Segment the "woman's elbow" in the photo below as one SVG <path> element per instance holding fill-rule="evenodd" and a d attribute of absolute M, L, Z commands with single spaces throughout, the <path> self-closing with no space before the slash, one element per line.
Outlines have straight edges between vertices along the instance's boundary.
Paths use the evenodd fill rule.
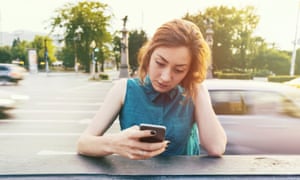
<path fill-rule="evenodd" d="M 220 147 L 222 146 L 218 147 L 214 147 L 210 149 L 207 150 L 207 152 L 208 156 L 215 157 L 221 157 L 225 152 L 225 147 Z"/>
<path fill-rule="evenodd" d="M 77 139 L 77 144 L 76 148 L 77 154 L 81 155 L 85 155 L 86 154 L 86 150 L 84 149 L 86 149 L 84 137 L 80 136 L 78 140 Z"/>
<path fill-rule="evenodd" d="M 206 149 L 208 156 L 216 157 L 220 157 L 224 154 L 226 150 L 227 139 L 225 136 L 224 140 L 216 144 L 209 144 Z"/>

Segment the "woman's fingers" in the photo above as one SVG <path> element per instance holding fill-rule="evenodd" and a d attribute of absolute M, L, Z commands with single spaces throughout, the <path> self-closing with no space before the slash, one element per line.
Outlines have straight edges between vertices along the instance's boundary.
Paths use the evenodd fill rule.
<path fill-rule="evenodd" d="M 139 138 L 145 137 L 154 136 L 155 134 L 156 133 L 150 130 L 140 130 L 139 126 L 135 125 L 136 126 L 133 126 L 125 130 L 124 129 L 124 133 L 131 138 L 136 139 L 141 139 Z"/>
<path fill-rule="evenodd" d="M 158 155 L 165 151 L 166 148 L 160 148 L 162 149 L 158 149 L 154 151 L 149 151 L 138 149 L 133 150 L 132 152 L 133 153 L 128 156 L 131 159 L 147 159 Z"/>
<path fill-rule="evenodd" d="M 116 153 L 122 156 L 127 157 L 131 159 L 145 159 L 153 157 L 158 155 L 165 151 L 167 147 L 168 143 L 168 141 L 161 142 L 155 143 L 141 142 L 139 138 L 144 137 L 153 136 L 153 132 L 150 131 L 152 130 L 145 130 L 141 131 L 138 126 L 133 126 L 123 131 L 118 135 L 119 137 L 117 142 L 116 143 L 117 148 L 116 149 Z"/>

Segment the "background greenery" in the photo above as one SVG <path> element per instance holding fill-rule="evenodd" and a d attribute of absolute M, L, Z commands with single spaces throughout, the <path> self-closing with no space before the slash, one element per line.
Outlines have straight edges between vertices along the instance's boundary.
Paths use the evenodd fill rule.
<path fill-rule="evenodd" d="M 54 12 L 55 16 L 49 19 L 49 35 L 45 36 L 37 35 L 31 43 L 20 39 L 15 39 L 11 46 L 4 46 L 0 47 L 0 63 L 10 63 L 14 60 L 19 60 L 27 68 L 28 64 L 27 50 L 33 48 L 37 50 L 38 56 L 39 68 L 43 70 L 45 59 L 45 47 L 47 47 L 48 55 L 50 65 L 57 60 L 62 60 L 65 68 L 73 68 L 75 56 L 77 57 L 81 70 L 86 72 L 90 72 L 91 56 L 93 49 L 89 46 L 94 39 L 96 43 L 97 52 L 94 51 L 97 63 L 100 65 L 98 71 L 103 72 L 105 63 L 109 63 L 114 64 L 118 69 L 120 61 L 121 34 L 120 30 L 111 31 L 110 23 L 114 17 L 112 12 L 108 10 L 107 5 L 97 1 L 89 1 L 76 4 L 68 3 Z M 234 76 L 240 76 L 236 74 L 246 74 L 241 77 L 256 76 L 264 77 L 272 75 L 288 75 L 290 70 L 291 56 L 292 52 L 278 49 L 272 42 L 266 42 L 264 37 L 254 36 L 254 32 L 259 22 L 260 18 L 255 12 L 255 7 L 249 6 L 242 9 L 238 9 L 234 7 L 218 6 L 214 6 L 194 14 L 186 13 L 182 18 L 190 20 L 196 23 L 201 30 L 204 36 L 206 29 L 204 20 L 210 18 L 214 20 L 213 26 L 214 34 L 214 43 L 212 48 L 213 58 L 213 68 L 215 76 L 220 77 L 225 74 L 234 74 Z M 130 30 L 128 39 L 129 59 L 128 63 L 132 73 L 138 68 L 137 58 L 137 54 L 140 48 L 149 38 L 145 31 L 141 30 Z M 295 75 L 300 75 L 300 56 L 296 56 Z M 64 44 L 62 48 L 55 47 L 54 40 Z M 58 32 L 63 35 L 59 38 L 53 39 Z M 79 27 L 82 31 L 79 33 L 76 31 Z M 297 54 L 300 53 L 298 48 Z"/>

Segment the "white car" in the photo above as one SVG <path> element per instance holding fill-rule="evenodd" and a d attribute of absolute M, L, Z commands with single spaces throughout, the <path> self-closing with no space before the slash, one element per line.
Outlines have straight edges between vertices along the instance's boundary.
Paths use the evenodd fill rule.
<path fill-rule="evenodd" d="M 18 84 L 19 81 L 24 79 L 25 73 L 26 73 L 26 69 L 20 66 L 13 64 L 4 64 L 0 63 L 0 84 L 6 84 L 7 82 L 14 83 Z"/>
<path fill-rule="evenodd" d="M 300 89 L 279 83 L 264 82 L 249 80 L 216 80 L 206 80 L 205 83 L 208 88 L 211 98 L 213 107 L 228 136 L 228 144 L 226 154 L 300 154 L 300 145 L 299 141 L 300 137 Z"/>
<path fill-rule="evenodd" d="M 18 104 L 25 100 L 28 100 L 29 98 L 28 96 L 24 95 L 16 94 L 6 91 L 0 90 L 0 112 L 4 112 L 8 110 L 10 110 L 16 108 Z"/>

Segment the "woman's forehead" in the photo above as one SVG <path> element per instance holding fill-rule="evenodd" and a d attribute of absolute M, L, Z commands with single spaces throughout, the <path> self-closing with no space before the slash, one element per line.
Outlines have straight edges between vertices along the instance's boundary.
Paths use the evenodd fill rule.
<path fill-rule="evenodd" d="M 190 52 L 187 47 L 181 46 L 179 47 L 159 47 L 155 49 L 152 55 L 159 58 L 164 61 L 171 63 L 171 62 L 176 64 L 177 65 L 181 66 L 190 64 L 191 58 Z"/>

